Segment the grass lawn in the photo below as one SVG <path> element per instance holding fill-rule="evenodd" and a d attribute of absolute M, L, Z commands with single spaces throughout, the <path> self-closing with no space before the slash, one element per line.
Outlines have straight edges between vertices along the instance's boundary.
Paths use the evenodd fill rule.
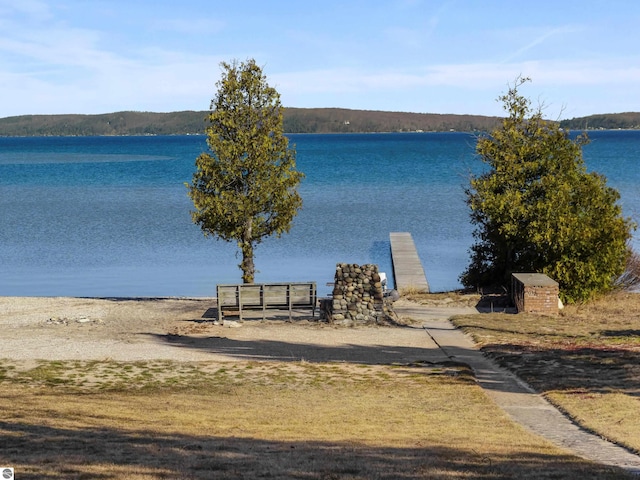
<path fill-rule="evenodd" d="M 165 362 L 43 362 L 33 366 L 4 360 L 0 365 L 0 465 L 14 467 L 18 479 L 239 479 L 271 478 L 278 479 L 509 479 L 513 478 L 544 479 L 572 478 L 591 479 L 631 478 L 621 471 L 599 466 L 571 456 L 516 425 L 486 397 L 465 368 L 453 365 L 376 366 L 339 363 L 277 362 L 200 363 L 184 364 Z"/>
<path fill-rule="evenodd" d="M 640 452 L 640 294 L 618 293 L 586 305 L 567 306 L 558 317 L 520 314 L 490 314 L 455 318 L 453 323 L 469 332 L 485 352 L 516 373 L 584 427 L 636 452 Z"/>

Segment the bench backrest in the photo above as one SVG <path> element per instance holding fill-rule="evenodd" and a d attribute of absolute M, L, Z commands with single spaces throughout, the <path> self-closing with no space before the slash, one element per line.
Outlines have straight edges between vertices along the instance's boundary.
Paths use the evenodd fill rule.
<path fill-rule="evenodd" d="M 298 282 L 293 283 L 253 284 L 235 284 L 217 285 L 217 295 L 219 307 L 235 307 L 239 308 L 252 307 L 276 307 L 303 306 L 314 307 L 317 301 L 316 282 Z"/>

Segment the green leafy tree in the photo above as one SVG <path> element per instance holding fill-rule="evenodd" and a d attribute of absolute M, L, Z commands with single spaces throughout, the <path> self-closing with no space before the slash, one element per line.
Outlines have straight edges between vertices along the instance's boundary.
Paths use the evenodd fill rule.
<path fill-rule="evenodd" d="M 222 63 L 223 75 L 217 86 L 217 95 L 212 101 L 206 131 L 210 153 L 203 153 L 196 159 L 196 169 L 188 193 L 195 207 L 191 218 L 200 226 L 206 236 L 210 235 L 228 241 L 236 241 L 242 254 L 241 270 L 243 283 L 253 283 L 255 274 L 254 247 L 266 237 L 274 234 L 278 236 L 289 231 L 294 217 L 303 203 L 296 189 L 304 175 L 296 169 L 294 149 L 289 147 L 283 132 L 283 110 L 278 92 L 268 85 L 261 68 L 251 59 L 246 62 Z"/>
<path fill-rule="evenodd" d="M 618 191 L 608 186 L 603 175 L 587 172 L 582 157 L 582 147 L 589 141 L 583 134 L 574 140 L 555 123 L 543 119 L 541 109 L 532 110 L 529 100 L 519 94 L 518 87 L 530 79 L 521 78 L 500 99 L 508 115 L 491 134 L 478 139 L 476 149 L 478 156 L 488 167 L 483 174 L 471 177 L 466 193 L 472 222 L 476 227 L 470 265 L 460 278 L 465 286 L 507 285 L 512 272 L 542 272 L 559 282 L 562 299 L 569 302 L 587 300 L 614 287 L 616 279 L 623 273 L 629 253 L 627 244 L 634 226 L 630 220 L 622 217 Z"/>

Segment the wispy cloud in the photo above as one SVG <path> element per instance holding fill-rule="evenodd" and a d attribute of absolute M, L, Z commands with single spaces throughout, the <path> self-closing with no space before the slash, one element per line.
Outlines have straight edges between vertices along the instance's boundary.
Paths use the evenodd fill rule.
<path fill-rule="evenodd" d="M 230 4 L 198 17 L 197 11 L 206 12 L 204 0 L 194 0 L 186 10 L 164 0 L 150 13 L 135 3 L 38 0 L 0 0 L 0 116 L 25 113 L 99 112 L 127 109 L 164 111 L 207 108 L 220 74 L 220 60 L 255 58 L 288 106 L 340 106 L 377 109 L 479 113 L 493 111 L 495 99 L 519 74 L 532 77 L 532 97 L 548 97 L 551 103 L 575 102 L 580 110 L 598 104 L 613 112 L 620 103 L 625 109 L 639 110 L 640 56 L 633 48 L 635 23 L 625 20 L 626 30 L 595 21 L 586 13 L 576 14 L 574 24 L 561 23 L 567 9 L 531 19 L 523 12 L 508 12 L 499 17 L 502 8 L 491 4 L 476 7 L 453 1 L 399 0 L 367 10 L 358 9 L 356 3 L 331 1 L 324 4 L 291 3 L 292 11 L 276 15 L 283 25 L 274 25 L 275 12 L 264 2 L 254 2 L 254 17 L 248 20 L 241 5 Z M 327 22 L 337 8 L 344 14 L 332 25 Z M 600 9 L 604 13 L 619 21 L 621 14 Z M 251 35 L 242 33 L 247 21 L 252 25 Z M 581 47 L 595 37 L 601 41 Z"/>
<path fill-rule="evenodd" d="M 540 33 L 537 31 L 530 31 L 530 29 L 523 29 L 513 33 L 516 38 L 513 44 L 520 44 L 524 41 L 528 42 L 503 59 L 502 63 L 510 63 L 515 60 L 523 57 L 529 52 L 536 47 L 544 44 L 555 37 L 574 34 L 581 29 L 575 26 L 568 25 L 560 27 L 547 29 Z M 556 42 L 556 48 L 561 48 L 561 42 Z"/>
<path fill-rule="evenodd" d="M 430 66 L 415 70 L 377 71 L 340 68 L 282 73 L 272 76 L 284 98 L 298 99 L 310 95 L 335 95 L 372 98 L 388 93 L 390 97 L 397 98 L 397 92 L 405 92 L 408 102 L 399 108 L 417 111 L 432 111 L 435 105 L 439 107 L 448 101 L 452 107 L 468 98 L 466 113 L 475 113 L 472 104 L 493 105 L 495 98 L 506 90 L 508 85 L 521 75 L 531 77 L 534 83 L 527 88 L 533 92 L 532 97 L 553 105 L 564 105 L 568 98 L 549 96 L 556 94 L 558 88 L 576 86 L 637 85 L 640 81 L 640 57 L 620 62 L 612 60 L 606 63 L 579 61 L 534 61 L 503 63 L 442 64 Z M 438 92 L 455 91 L 458 98 L 437 98 Z M 571 105 L 574 111 L 583 105 Z M 635 95 L 630 101 L 638 101 Z"/>
<path fill-rule="evenodd" d="M 0 91 L 12 93 L 0 107 L 0 115 L 5 116 L 23 113 L 58 113 L 84 111 L 96 113 L 118 109 L 151 109 L 164 110 L 163 105 L 173 106 L 177 109 L 207 108 L 218 72 L 214 67 L 223 59 L 219 56 L 137 45 L 118 51 L 110 48 L 110 43 L 101 30 L 71 27 L 57 20 L 41 2 L 18 2 L 20 7 L 9 9 L 5 3 L 0 3 L 0 14 L 12 20 L 11 28 L 0 31 Z M 166 28 L 180 29 L 182 24 L 168 22 Z M 200 97 L 202 103 L 196 106 L 193 100 Z M 32 28 L 35 22 L 39 28 Z"/>

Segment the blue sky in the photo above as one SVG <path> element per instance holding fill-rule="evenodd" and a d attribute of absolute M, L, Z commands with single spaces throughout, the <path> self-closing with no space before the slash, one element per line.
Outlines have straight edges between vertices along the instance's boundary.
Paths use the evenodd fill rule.
<path fill-rule="evenodd" d="M 207 110 L 221 74 L 220 61 L 255 59 L 262 66 L 270 84 L 280 92 L 282 104 L 291 107 L 326 107 L 430 113 L 501 115 L 503 110 L 496 100 L 520 74 L 533 78 L 521 91 L 536 104 L 544 104 L 545 115 L 554 118 L 568 118 L 596 113 L 640 111 L 640 1 L 611 1 L 395 0 L 223 0 L 0 0 L 0 117 L 25 114 L 104 113 L 125 110 L 150 111 Z"/>

